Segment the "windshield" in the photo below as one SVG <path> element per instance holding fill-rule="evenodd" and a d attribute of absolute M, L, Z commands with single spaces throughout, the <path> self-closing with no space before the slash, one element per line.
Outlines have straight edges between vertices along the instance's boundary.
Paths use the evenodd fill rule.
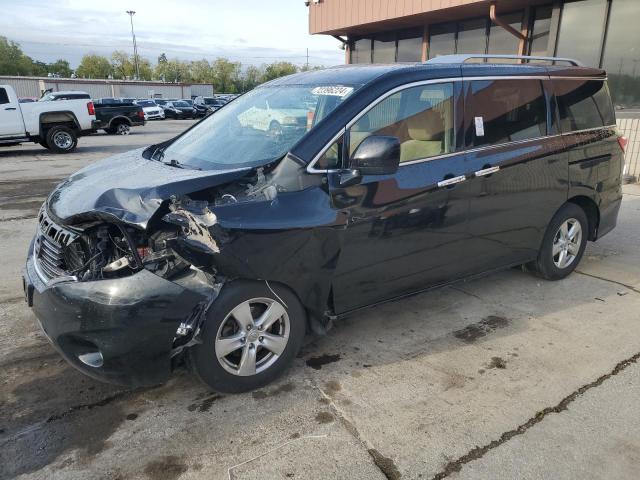
<path fill-rule="evenodd" d="M 174 105 L 172 106 L 181 107 L 189 107 L 189 105 L 187 102 L 181 101 L 176 101 L 172 103 Z"/>
<path fill-rule="evenodd" d="M 205 169 L 220 169 L 246 167 L 263 165 L 284 156 L 292 146 L 316 124 L 331 112 L 355 90 L 354 86 L 309 86 L 292 85 L 257 88 L 230 103 L 190 130 L 165 149 L 164 154 L 164 162 L 176 161 L 184 165 Z"/>
<path fill-rule="evenodd" d="M 155 102 L 151 101 L 139 101 L 136 103 L 140 106 L 145 107 L 154 107 L 158 105 Z"/>

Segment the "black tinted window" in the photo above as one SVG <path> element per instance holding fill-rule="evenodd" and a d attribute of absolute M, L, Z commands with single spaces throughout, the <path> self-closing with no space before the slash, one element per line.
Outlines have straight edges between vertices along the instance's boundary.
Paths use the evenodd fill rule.
<path fill-rule="evenodd" d="M 471 99 L 468 111 L 471 118 L 471 131 L 472 145 L 476 147 L 529 139 L 546 135 L 546 102 L 541 82 L 537 80 L 499 80 L 495 81 L 471 81 Z"/>
<path fill-rule="evenodd" d="M 616 123 L 608 88 L 606 82 L 601 81 L 567 80 L 557 80 L 555 84 L 556 93 L 560 115 L 561 130 L 565 132 L 602 127 L 604 125 L 612 125 Z"/>
<path fill-rule="evenodd" d="M 4 104 L 9 103 L 9 100 L 8 95 L 5 88 L 0 88 L 0 104 Z"/>

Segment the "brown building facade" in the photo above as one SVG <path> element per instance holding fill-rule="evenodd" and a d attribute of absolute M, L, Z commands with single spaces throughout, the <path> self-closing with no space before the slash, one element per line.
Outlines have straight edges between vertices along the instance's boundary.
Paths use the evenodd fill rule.
<path fill-rule="evenodd" d="M 619 107 L 640 107 L 640 0 L 309 0 L 309 29 L 312 34 L 328 34 L 339 38 L 345 43 L 346 63 L 382 63 L 423 61 L 441 55 L 461 53 L 555 56 L 574 58 L 589 66 L 599 66 L 607 69 L 615 101 Z"/>

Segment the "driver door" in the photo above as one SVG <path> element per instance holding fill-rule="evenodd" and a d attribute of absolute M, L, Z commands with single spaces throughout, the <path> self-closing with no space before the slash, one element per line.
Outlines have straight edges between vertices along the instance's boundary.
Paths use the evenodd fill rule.
<path fill-rule="evenodd" d="M 362 115 L 346 132 L 345 158 L 350 158 L 364 139 L 373 135 L 396 136 L 400 141 L 400 163 L 397 173 L 390 175 L 364 175 L 358 184 L 342 188 L 340 184 L 341 172 L 328 173 L 333 206 L 349 218 L 334 277 L 333 292 L 336 313 L 341 313 L 447 282 L 467 273 L 466 263 L 467 225 L 469 197 L 465 184 L 466 162 L 464 153 L 456 153 L 459 125 L 463 117 L 461 88 L 459 83 L 429 84 L 408 88 L 389 96 Z"/>
<path fill-rule="evenodd" d="M 0 88 L 0 137 L 24 135 L 24 125 L 17 99 L 13 102 L 10 100 L 9 93 L 6 88 Z"/>

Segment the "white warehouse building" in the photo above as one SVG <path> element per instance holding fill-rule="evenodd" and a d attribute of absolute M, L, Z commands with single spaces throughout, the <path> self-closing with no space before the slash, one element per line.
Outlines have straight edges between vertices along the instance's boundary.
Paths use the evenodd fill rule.
<path fill-rule="evenodd" d="M 51 89 L 55 91 L 65 91 L 74 90 L 88 92 L 92 98 L 117 97 L 152 98 L 190 98 L 194 96 L 211 96 L 215 93 L 212 84 L 171 83 L 148 81 L 110 80 L 77 79 L 38 77 L 0 76 L 0 84 L 7 84 L 12 86 L 19 97 L 39 98 L 44 90 Z"/>

